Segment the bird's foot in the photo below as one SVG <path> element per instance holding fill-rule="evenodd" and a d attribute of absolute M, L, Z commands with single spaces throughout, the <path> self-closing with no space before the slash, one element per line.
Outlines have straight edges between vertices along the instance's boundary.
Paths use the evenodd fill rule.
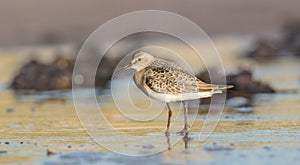
<path fill-rule="evenodd" d="M 165 136 L 170 136 L 170 134 L 169 130 L 166 130 L 165 132 Z"/>
<path fill-rule="evenodd" d="M 190 126 L 189 125 L 185 125 L 183 129 L 177 133 L 184 136 L 187 136 L 189 131 Z"/>

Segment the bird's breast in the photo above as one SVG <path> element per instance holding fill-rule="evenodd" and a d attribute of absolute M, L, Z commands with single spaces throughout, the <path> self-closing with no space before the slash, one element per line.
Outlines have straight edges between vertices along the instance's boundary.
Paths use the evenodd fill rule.
<path fill-rule="evenodd" d="M 148 95 L 149 91 L 148 92 L 146 88 L 147 88 L 144 83 L 144 74 L 146 70 L 144 69 L 141 70 L 135 73 L 134 77 L 134 81 L 138 88 L 140 88 L 144 93 Z"/>

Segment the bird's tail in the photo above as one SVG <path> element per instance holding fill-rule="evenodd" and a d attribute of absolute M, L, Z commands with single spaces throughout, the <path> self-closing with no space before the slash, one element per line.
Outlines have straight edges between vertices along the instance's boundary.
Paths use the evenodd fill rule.
<path fill-rule="evenodd" d="M 201 90 L 224 90 L 229 89 L 235 87 L 232 85 L 220 85 L 210 84 L 200 81 L 199 82 L 198 86 L 199 90 L 203 91 Z"/>

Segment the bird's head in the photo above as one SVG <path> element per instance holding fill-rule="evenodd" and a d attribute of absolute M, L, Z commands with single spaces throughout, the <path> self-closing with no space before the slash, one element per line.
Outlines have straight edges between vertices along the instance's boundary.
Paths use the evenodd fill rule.
<path fill-rule="evenodd" d="M 132 69 L 136 69 L 134 70 L 139 71 L 145 68 L 151 64 L 153 62 L 154 58 L 151 54 L 147 53 L 148 52 L 138 51 L 140 52 L 136 52 L 133 56 L 133 59 L 131 61 L 129 65 L 127 65 L 122 69 L 116 72 L 113 77 L 114 77 L 118 74 L 125 70 Z"/>
<path fill-rule="evenodd" d="M 144 52 L 140 51 L 140 52 L 135 53 L 131 62 L 129 66 L 128 67 L 136 70 L 137 71 L 141 70 L 142 69 L 143 69 L 148 66 L 153 62 L 154 58 L 151 54 Z"/>

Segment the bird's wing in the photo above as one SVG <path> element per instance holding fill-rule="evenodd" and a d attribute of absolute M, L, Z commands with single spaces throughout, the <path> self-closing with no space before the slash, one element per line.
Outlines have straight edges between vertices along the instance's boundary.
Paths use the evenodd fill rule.
<path fill-rule="evenodd" d="M 194 76 L 187 72 L 182 68 L 171 67 L 169 66 L 161 66 L 154 65 L 156 66 L 151 66 L 147 67 L 143 78 L 144 84 L 154 91 L 159 93 L 170 94 L 177 94 L 192 93 L 203 92 L 212 91 L 216 86 L 202 82 Z"/>

